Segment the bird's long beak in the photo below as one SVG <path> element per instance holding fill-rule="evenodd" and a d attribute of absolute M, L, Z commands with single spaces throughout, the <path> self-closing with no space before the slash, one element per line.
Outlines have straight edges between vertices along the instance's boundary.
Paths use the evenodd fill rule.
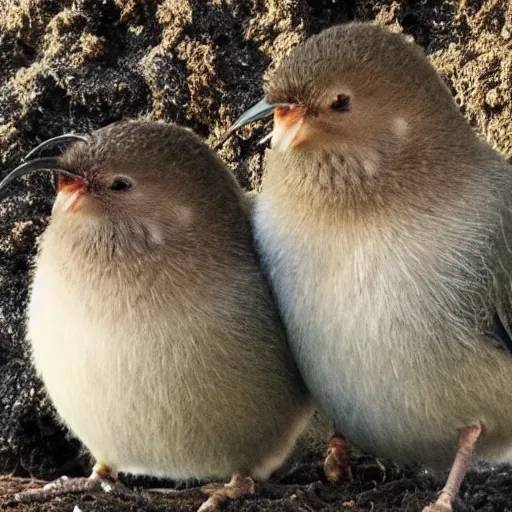
<path fill-rule="evenodd" d="M 250 108 L 239 117 L 228 131 L 228 134 L 233 132 L 245 125 L 272 115 L 276 107 L 277 107 L 281 104 L 271 104 L 264 98 Z"/>
<path fill-rule="evenodd" d="M 87 189 L 87 185 L 84 178 L 62 168 L 58 157 L 48 157 L 34 160 L 20 165 L 5 177 L 0 183 L 0 198 L 1 198 L 7 186 L 14 180 L 28 174 L 41 171 L 54 173 L 58 173 L 58 192 L 54 207 L 65 211 L 74 211 L 78 210 Z"/>
<path fill-rule="evenodd" d="M 68 176 L 74 179 L 79 178 L 73 173 L 62 168 L 58 157 L 47 157 L 38 159 L 22 164 L 9 173 L 0 183 L 0 197 L 2 196 L 7 186 L 14 180 L 22 176 L 35 172 L 41 172 L 39 171 L 63 174 Z"/>
<path fill-rule="evenodd" d="M 24 160 L 28 160 L 35 155 L 50 147 L 60 144 L 62 144 L 79 141 L 87 143 L 89 142 L 88 138 L 84 136 L 72 133 L 68 133 L 50 139 L 43 142 L 30 151 L 25 157 Z"/>
<path fill-rule="evenodd" d="M 264 98 L 254 105 L 241 115 L 221 138 L 219 141 L 214 147 L 215 150 L 226 141 L 235 131 L 252 122 L 269 117 L 280 104 L 271 104 Z"/>
<path fill-rule="evenodd" d="M 17 167 L 0 182 L 0 199 L 7 186 L 14 180 L 28 174 L 41 171 L 46 172 L 50 172 L 58 176 L 57 198 L 54 205 L 54 209 L 57 207 L 67 211 L 73 211 L 77 210 L 87 189 L 87 183 L 84 177 L 68 170 L 62 169 L 60 157 L 45 157 L 26 162 Z M 84 136 L 73 134 L 65 134 L 45 141 L 28 153 L 25 160 L 42 151 L 52 146 L 63 143 L 76 142 L 78 141 L 87 143 L 90 141 Z"/>
<path fill-rule="evenodd" d="M 274 128 L 272 134 L 272 147 L 282 151 L 293 146 L 297 135 L 302 125 L 303 119 L 306 112 L 305 108 L 300 106 L 286 103 L 271 104 L 264 98 L 257 103 L 240 116 L 215 146 L 214 149 L 218 148 L 231 134 L 240 128 L 250 123 L 264 118 L 274 114 Z"/>

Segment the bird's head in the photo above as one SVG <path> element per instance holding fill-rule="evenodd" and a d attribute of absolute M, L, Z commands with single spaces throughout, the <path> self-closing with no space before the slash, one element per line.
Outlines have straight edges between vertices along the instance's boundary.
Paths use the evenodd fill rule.
<path fill-rule="evenodd" d="M 200 139 L 190 131 L 172 124 L 126 121 L 113 124 L 85 136 L 63 136 L 46 142 L 36 149 L 41 150 L 56 142 L 73 141 L 61 156 L 30 160 L 11 172 L 0 184 L 0 190 L 17 177 L 32 171 L 50 171 L 58 176 L 57 194 L 54 202 L 50 226 L 58 229 L 62 236 L 77 239 L 73 242 L 100 251 L 127 253 L 154 250 L 160 246 L 183 247 L 204 235 L 204 243 L 215 237 L 215 230 L 227 226 L 229 216 L 240 208 L 237 185 L 220 161 Z"/>
<path fill-rule="evenodd" d="M 400 35 L 378 26 L 360 23 L 351 23 L 330 28 L 310 38 L 284 59 L 265 87 L 265 98 L 246 113 L 233 125 L 234 129 L 254 120 L 274 113 L 271 158 L 284 160 L 293 156 L 295 163 L 311 158 L 328 162 L 335 168 L 354 170 L 361 174 L 373 176 L 396 160 L 405 147 L 408 153 L 428 144 L 436 137 L 440 140 L 444 138 L 443 129 L 449 132 L 450 124 L 446 119 L 454 114 L 461 120 L 449 91 L 420 48 Z"/>

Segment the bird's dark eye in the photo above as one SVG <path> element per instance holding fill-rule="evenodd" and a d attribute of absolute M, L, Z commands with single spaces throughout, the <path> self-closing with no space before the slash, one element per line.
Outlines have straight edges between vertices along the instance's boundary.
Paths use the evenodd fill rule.
<path fill-rule="evenodd" d="M 348 95 L 343 94 L 339 94 L 336 100 L 331 104 L 331 108 L 333 111 L 340 112 L 348 112 L 349 110 L 350 98 Z"/>
<path fill-rule="evenodd" d="M 118 177 L 113 181 L 109 188 L 113 191 L 116 192 L 122 192 L 126 191 L 130 189 L 132 185 L 126 178 Z"/>

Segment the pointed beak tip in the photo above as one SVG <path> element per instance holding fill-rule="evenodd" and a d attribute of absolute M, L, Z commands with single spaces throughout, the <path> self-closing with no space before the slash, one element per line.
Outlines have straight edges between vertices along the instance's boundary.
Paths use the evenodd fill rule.
<path fill-rule="evenodd" d="M 230 137 L 234 132 L 251 123 L 268 117 L 274 113 L 278 109 L 291 109 L 291 105 L 286 103 L 269 103 L 267 99 L 263 98 L 243 113 L 222 136 L 213 147 L 214 150 L 218 150 Z M 259 143 L 266 141 L 269 136 L 265 136 Z M 296 109 L 303 109 L 297 106 Z"/>

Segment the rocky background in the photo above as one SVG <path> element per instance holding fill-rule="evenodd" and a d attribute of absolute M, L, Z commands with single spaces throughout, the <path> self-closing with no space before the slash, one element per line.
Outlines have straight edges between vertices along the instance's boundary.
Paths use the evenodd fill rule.
<path fill-rule="evenodd" d="M 147 118 L 178 122 L 193 129 L 213 145 L 221 134 L 242 111 L 262 97 L 262 76 L 269 75 L 285 54 L 311 34 L 333 24 L 354 20 L 372 20 L 411 35 L 427 52 L 448 83 L 460 107 L 474 128 L 509 159 L 512 155 L 512 0 L 16 0 L 0 0 L 0 177 L 19 163 L 24 154 L 43 140 L 69 131 L 86 132 L 123 118 Z M 34 478 L 51 479 L 61 475 L 84 475 L 91 466 L 80 445 L 55 422 L 53 411 L 27 360 L 23 315 L 36 236 L 43 230 L 52 200 L 53 188 L 47 177 L 33 175 L 12 187 L 9 197 L 0 202 L 0 475 L 0 510 L 71 511 L 76 503 L 83 512 L 138 510 L 142 511 L 193 510 L 202 502 L 196 488 L 178 498 L 138 495 L 127 501 L 110 496 L 65 497 L 46 504 L 18 505 L 12 501 L 12 492 L 34 484 Z M 270 493 L 225 507 L 231 511 L 293 511 L 332 510 L 415 511 L 432 499 L 446 476 L 417 468 L 402 468 L 353 452 L 354 482 L 333 487 L 323 483 L 320 448 L 302 451 L 293 473 L 280 481 L 289 485 L 289 492 Z M 508 467 L 479 466 L 469 473 L 454 511 L 512 511 L 512 470 Z M 255 143 L 267 132 L 263 124 L 245 128 L 218 151 L 246 189 L 259 189 L 264 149 Z"/>

